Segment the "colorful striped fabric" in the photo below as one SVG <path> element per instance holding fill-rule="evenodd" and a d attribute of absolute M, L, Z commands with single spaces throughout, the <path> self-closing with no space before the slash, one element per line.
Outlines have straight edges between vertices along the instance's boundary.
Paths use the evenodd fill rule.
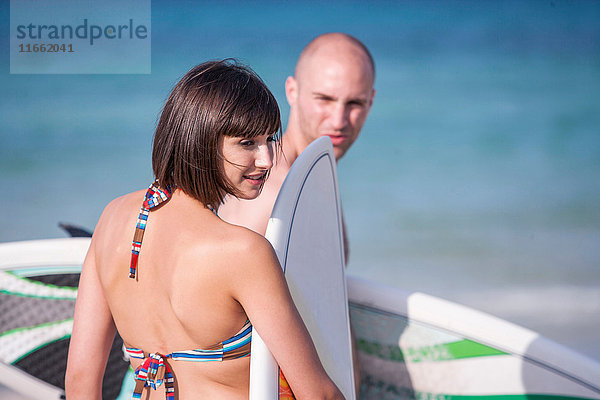
<path fill-rule="evenodd" d="M 194 361 L 198 362 L 219 361 L 241 358 L 249 355 L 252 332 L 252 325 L 248 319 L 243 327 L 231 338 L 205 349 L 199 349 L 183 351 L 177 351 L 161 356 L 164 358 L 169 358 L 175 361 Z M 131 358 L 144 359 L 151 356 L 151 354 L 147 354 L 141 349 L 129 347 L 124 347 Z"/>
<path fill-rule="evenodd" d="M 141 349 L 129 347 L 125 347 L 126 352 L 131 358 L 144 359 L 144 361 L 135 371 L 136 386 L 133 394 L 132 399 L 140 399 L 142 391 L 146 386 L 155 389 L 165 382 L 166 394 L 166 400 L 174 400 L 174 378 L 171 369 L 165 359 L 171 359 L 175 361 L 192 361 L 197 362 L 220 361 L 241 358 L 250 355 L 252 328 L 250 321 L 248 320 L 237 334 L 230 338 L 220 343 L 205 349 L 199 349 L 184 351 L 177 351 L 164 355 L 157 353 L 153 353 L 147 354 Z"/>
<path fill-rule="evenodd" d="M 133 400 L 140 399 L 144 388 L 146 387 L 150 387 L 155 390 L 165 382 L 165 392 L 167 400 L 175 400 L 174 377 L 172 371 L 168 363 L 165 362 L 166 356 L 163 356 L 158 353 L 151 353 L 135 371 L 135 375 L 136 385 L 132 397 Z"/>
<path fill-rule="evenodd" d="M 159 187 L 158 181 L 154 181 L 150 186 L 147 192 L 139 214 L 132 244 L 132 252 L 129 277 L 135 279 L 139 254 L 148 217 L 149 211 L 164 202 L 169 200 L 172 194 L 171 188 L 167 186 L 164 190 Z"/>

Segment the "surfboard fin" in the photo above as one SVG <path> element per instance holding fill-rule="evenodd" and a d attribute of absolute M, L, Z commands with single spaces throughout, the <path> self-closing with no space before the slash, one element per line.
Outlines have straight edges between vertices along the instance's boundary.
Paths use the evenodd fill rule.
<path fill-rule="evenodd" d="M 58 226 L 65 231 L 72 237 L 92 237 L 92 232 L 88 231 L 87 229 L 70 224 L 59 222 Z"/>

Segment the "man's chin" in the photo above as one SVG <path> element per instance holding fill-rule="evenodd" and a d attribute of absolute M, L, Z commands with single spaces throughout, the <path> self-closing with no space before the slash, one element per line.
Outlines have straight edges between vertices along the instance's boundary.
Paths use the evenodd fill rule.
<path fill-rule="evenodd" d="M 343 148 L 334 146 L 334 153 L 336 160 L 336 161 L 342 158 L 346 152 L 347 152 L 348 148 Z"/>

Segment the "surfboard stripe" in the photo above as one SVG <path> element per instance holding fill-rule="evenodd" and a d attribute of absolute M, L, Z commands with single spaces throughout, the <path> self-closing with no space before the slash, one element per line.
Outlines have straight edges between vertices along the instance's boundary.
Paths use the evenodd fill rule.
<path fill-rule="evenodd" d="M 0 272 L 0 293 L 8 294 L 12 295 L 48 299 L 62 299 L 75 300 L 77 295 L 77 289 L 72 287 L 62 287 L 46 284 L 21 277 L 16 276 L 10 272 Z"/>
<path fill-rule="evenodd" d="M 459 341 L 418 348 L 409 348 L 404 350 L 407 354 L 407 358 L 411 363 L 426 361 L 447 361 L 467 358 L 497 356 L 509 354 L 483 344 L 464 339 Z"/>
<path fill-rule="evenodd" d="M 42 275 L 51 275 L 66 274 L 81 273 L 81 265 L 76 266 L 47 266 L 27 268 L 23 268 L 13 269 L 9 272 L 15 276 L 22 277 L 30 277 Z"/>
<path fill-rule="evenodd" d="M 488 346 L 465 339 L 460 341 L 419 348 L 411 348 L 402 350 L 396 345 L 386 345 L 376 342 L 370 342 L 360 338 L 357 342 L 359 350 L 367 354 L 374 355 L 382 359 L 400 362 L 404 362 L 408 361 L 413 363 L 427 361 L 446 361 L 467 358 L 506 355 L 508 354 Z"/>
<path fill-rule="evenodd" d="M 70 336 L 72 331 L 73 323 L 73 318 L 66 320 L 43 324 L 34 327 L 20 328 L 5 332 L 0 335 L 0 360 L 7 364 L 11 364 L 16 362 L 27 355 L 45 345 Z"/>

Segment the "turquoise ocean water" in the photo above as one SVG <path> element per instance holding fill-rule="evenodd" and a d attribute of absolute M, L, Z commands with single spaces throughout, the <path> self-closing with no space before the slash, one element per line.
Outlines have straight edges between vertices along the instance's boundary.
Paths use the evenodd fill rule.
<path fill-rule="evenodd" d="M 253 67 L 273 90 L 287 119 L 283 84 L 303 46 L 317 34 L 341 30 L 359 37 L 371 49 L 377 65 L 376 96 L 373 109 L 357 143 L 340 163 L 339 174 L 343 205 L 351 243 L 350 272 L 410 290 L 419 290 L 470 305 L 518 323 L 600 360 L 600 157 L 600 2 L 549 1 L 515 2 L 398 2 L 260 3 L 152 1 L 152 73 L 148 75 L 9 75 L 8 29 L 0 30 L 0 185 L 3 190 L 0 211 L 0 242 L 66 236 L 56 227 L 59 220 L 93 228 L 105 204 L 118 195 L 147 186 L 152 179 L 150 165 L 151 140 L 157 117 L 171 87 L 191 66 L 209 59 L 235 57 Z M 9 27 L 9 6 L 3 1 L 0 10 L 3 25 Z"/>

